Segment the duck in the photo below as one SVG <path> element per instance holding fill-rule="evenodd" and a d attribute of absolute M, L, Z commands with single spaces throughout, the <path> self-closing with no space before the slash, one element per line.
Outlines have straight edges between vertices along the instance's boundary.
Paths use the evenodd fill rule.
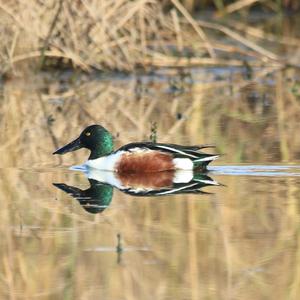
<path fill-rule="evenodd" d="M 196 172 L 192 170 L 178 170 L 162 171 L 158 173 L 154 172 L 142 173 L 126 173 L 106 172 L 101 170 L 90 168 L 83 169 L 81 165 L 80 168 L 71 168 L 74 170 L 83 172 L 90 182 L 91 181 L 109 185 L 124 193 L 134 196 L 139 196 L 143 197 L 152 196 L 164 196 L 176 194 L 185 194 L 189 193 L 200 194 L 210 194 L 201 190 L 207 186 L 220 186 L 222 185 L 207 175 L 201 172 Z"/>
<path fill-rule="evenodd" d="M 86 189 L 84 189 L 64 183 L 53 183 L 54 186 L 68 194 L 77 200 L 84 210 L 91 214 L 102 213 L 111 203 L 113 196 L 113 190 L 116 189 L 123 193 L 136 197 L 152 197 L 167 196 L 181 194 L 210 194 L 210 192 L 203 191 L 202 189 L 211 186 L 223 186 L 207 175 L 202 173 L 198 173 L 191 170 L 180 170 L 164 171 L 157 173 L 144 173 L 142 177 L 140 173 L 131 173 L 127 174 L 123 173 L 110 172 L 82 166 L 74 166 L 71 170 L 83 172 L 88 181 L 90 186 Z"/>
<path fill-rule="evenodd" d="M 52 153 L 55 155 L 62 155 L 82 148 L 86 148 L 90 150 L 90 155 L 84 165 L 92 168 L 120 173 L 140 173 L 157 172 L 175 170 L 192 170 L 203 171 L 207 170 L 207 165 L 219 157 L 217 154 L 210 154 L 200 151 L 201 149 L 215 147 L 211 145 L 203 145 L 185 146 L 176 144 L 145 142 L 135 142 L 124 145 L 115 151 L 114 148 L 113 136 L 107 129 L 100 125 L 90 125 L 82 131 L 79 137 Z"/>

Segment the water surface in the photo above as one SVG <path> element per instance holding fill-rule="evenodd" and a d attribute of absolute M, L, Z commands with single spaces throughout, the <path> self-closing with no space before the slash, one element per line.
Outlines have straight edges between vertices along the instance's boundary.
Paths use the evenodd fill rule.
<path fill-rule="evenodd" d="M 299 96 L 296 92 L 299 72 L 293 69 L 255 69 L 249 81 L 244 68 L 234 69 L 215 69 L 185 70 L 185 74 L 172 70 L 165 70 L 152 75 L 121 76 L 116 78 L 70 74 L 30 74 L 4 82 L 1 91 L 0 114 L 1 118 L 0 177 L 0 236 L 0 298 L 7 299 L 235 299 L 296 299 L 300 292 L 299 195 L 300 171 Z M 54 150 L 77 136 L 86 125 L 99 122 L 114 134 L 116 146 L 135 141 L 149 140 L 151 124 L 156 123 L 158 141 L 187 144 L 215 143 L 217 152 L 223 155 L 212 164 L 209 177 L 223 185 L 203 187 L 204 194 L 182 194 L 159 197 L 134 197 L 115 189 L 109 205 L 97 213 L 89 213 L 76 199 L 55 187 L 52 183 L 61 183 L 83 189 L 89 188 L 89 182 L 82 172 L 70 170 L 68 166 L 83 163 L 89 153 L 85 149 L 60 157 L 51 156 Z"/>
<path fill-rule="evenodd" d="M 2 297 L 22 298 L 26 292 L 30 297 L 71 299 L 75 297 L 93 299 L 100 297 L 111 299 L 151 299 L 155 297 L 161 299 L 193 299 L 212 298 L 217 299 L 254 298 L 259 299 L 276 295 L 285 300 L 291 293 L 297 293 L 299 217 L 299 173 L 296 167 L 265 168 L 261 175 L 259 167 L 244 166 L 214 167 L 209 176 L 227 186 L 210 186 L 204 189 L 210 194 L 201 195 L 178 195 L 159 197 L 133 197 L 115 189 L 111 203 L 102 213 L 90 214 L 73 197 L 53 187 L 52 182 L 65 182 L 84 189 L 88 187 L 88 180 L 83 174 L 65 169 L 32 170 L 12 168 L 2 170 L 1 192 L 6 195 L 1 202 L 1 219 L 0 228 L 2 235 L 0 246 L 2 261 L 2 285 L 7 288 Z M 118 233 L 121 237 L 121 251 L 118 251 Z"/>

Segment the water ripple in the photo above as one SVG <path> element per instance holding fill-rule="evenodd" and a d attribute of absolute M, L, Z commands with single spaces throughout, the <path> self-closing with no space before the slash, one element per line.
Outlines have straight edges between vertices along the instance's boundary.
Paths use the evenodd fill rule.
<path fill-rule="evenodd" d="M 242 165 L 235 165 L 231 166 L 214 166 L 210 168 L 211 174 L 222 175 L 233 175 L 254 176 L 258 176 L 281 177 L 296 177 L 300 176 L 300 166 L 298 165 Z"/>

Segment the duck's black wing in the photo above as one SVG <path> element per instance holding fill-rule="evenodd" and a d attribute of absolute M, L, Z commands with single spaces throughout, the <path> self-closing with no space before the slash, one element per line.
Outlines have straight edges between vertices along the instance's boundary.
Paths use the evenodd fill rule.
<path fill-rule="evenodd" d="M 210 157 L 215 157 L 217 154 L 210 154 L 199 151 L 200 149 L 209 148 L 213 148 L 216 146 L 210 144 L 186 146 L 174 144 L 155 143 L 149 142 L 140 142 L 136 143 L 131 143 L 123 146 L 116 151 L 124 151 L 133 152 L 141 150 L 154 150 L 163 152 L 170 153 L 177 158 L 185 158 L 183 157 L 189 158 L 193 160 L 197 160 Z"/>

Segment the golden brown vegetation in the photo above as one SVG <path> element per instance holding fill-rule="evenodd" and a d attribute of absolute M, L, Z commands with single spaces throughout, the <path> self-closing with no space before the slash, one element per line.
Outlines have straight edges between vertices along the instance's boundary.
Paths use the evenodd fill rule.
<path fill-rule="evenodd" d="M 204 64 L 244 65 L 239 69 L 210 71 L 206 69 L 161 70 L 154 76 L 104 78 L 66 73 L 55 79 L 55 73 L 33 73 L 24 68 L 21 77 L 8 78 L 1 87 L 0 102 L 0 221 L 0 299 L 7 299 L 160 299 L 298 299 L 300 283 L 299 204 L 299 177 L 256 177 L 211 175 L 226 186 L 205 189 L 214 195 L 138 199 L 116 192 L 111 206 L 100 215 L 88 215 L 75 201 L 52 186 L 52 182 L 64 182 L 82 187 L 88 184 L 83 176 L 55 166 L 82 163 L 87 156 L 85 149 L 60 158 L 50 155 L 54 150 L 78 135 L 82 128 L 92 123 L 100 123 L 115 135 L 116 146 L 139 140 L 149 140 L 151 123 L 157 123 L 157 141 L 188 144 L 215 143 L 218 151 L 225 154 L 216 164 L 257 163 L 299 163 L 300 136 L 298 128 L 300 113 L 300 94 L 299 73 L 295 68 L 281 69 L 281 62 L 275 54 L 257 45 L 258 39 L 279 45 L 283 54 L 297 63 L 298 38 L 286 35 L 280 40 L 273 34 L 267 34 L 260 28 L 231 20 L 232 28 L 209 22 L 191 20 L 177 1 L 171 1 L 178 9 L 164 15 L 157 1 L 119 1 L 119 8 L 116 1 L 62 1 L 32 1 L 24 1 L 1 1 L 1 39 L 9 41 L 0 45 L 1 65 L 17 74 L 21 69 L 17 63 L 32 57 L 38 58 L 35 62 L 42 63 L 42 52 L 48 57 L 66 58 L 81 69 L 100 68 L 131 70 L 136 66 L 187 66 Z M 210 34 L 202 35 L 207 29 L 220 32 L 239 43 L 231 46 L 212 39 Z M 232 53 L 251 56 L 253 65 L 265 64 L 266 68 L 252 68 L 241 59 L 228 60 Z M 125 252 L 121 256 L 121 264 L 117 264 L 116 236 L 121 231 Z M 194 49 L 199 56 L 188 59 L 182 57 L 186 47 Z M 108 15 L 105 21 L 99 2 Z M 219 54 L 219 49 L 228 54 L 226 59 Z M 149 28 L 143 30 L 143 22 L 149 22 Z M 55 18 L 55 26 L 50 30 Z"/>
<path fill-rule="evenodd" d="M 171 9 L 163 11 L 163 2 L 152 0 L 88 1 L 57 1 L 53 0 L 41 1 L 28 0 L 30 1 L 15 0 L 13 1 L 0 1 L 1 29 L 0 65 L 2 73 L 14 71 L 21 62 L 30 62 L 35 66 L 48 66 L 52 64 L 60 68 L 64 65 L 71 65 L 82 70 L 89 71 L 93 69 L 102 70 L 120 70 L 131 71 L 138 68 L 146 69 L 163 66 L 172 67 L 182 67 L 202 65 L 228 65 L 233 66 L 242 65 L 246 59 L 252 65 L 275 65 L 298 64 L 283 57 L 264 47 L 260 44 L 270 38 L 278 45 L 278 38 L 270 34 L 266 36 L 261 28 L 257 27 L 245 34 L 245 29 L 231 22 L 227 25 L 221 24 L 218 20 L 211 21 L 195 20 L 179 0 L 170 0 Z M 289 45 L 296 43 L 299 47 L 299 40 L 285 38 L 279 42 Z M 226 42 L 220 42 L 225 36 Z"/>

